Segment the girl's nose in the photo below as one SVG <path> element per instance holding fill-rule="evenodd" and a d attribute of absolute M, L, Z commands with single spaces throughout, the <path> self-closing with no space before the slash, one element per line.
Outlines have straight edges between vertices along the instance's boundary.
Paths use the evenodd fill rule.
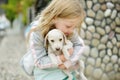
<path fill-rule="evenodd" d="M 74 33 L 73 32 L 73 29 L 71 29 L 67 32 L 70 34 Z"/>
<path fill-rule="evenodd" d="M 67 30 L 65 33 L 66 37 L 67 36 L 73 33 L 73 30 Z"/>

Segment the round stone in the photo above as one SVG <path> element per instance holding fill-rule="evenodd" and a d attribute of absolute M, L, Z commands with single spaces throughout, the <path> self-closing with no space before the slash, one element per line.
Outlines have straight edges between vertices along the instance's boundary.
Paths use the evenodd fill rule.
<path fill-rule="evenodd" d="M 92 74 L 94 69 L 93 66 L 89 65 L 87 67 L 86 65 L 86 70 L 85 71 L 86 75 L 91 75 L 91 72 Z"/>
<path fill-rule="evenodd" d="M 103 57 L 103 61 L 106 65 L 110 60 L 110 57 L 107 55 L 105 55 L 104 59 Z"/>
<path fill-rule="evenodd" d="M 105 17 L 107 17 L 111 15 L 111 9 L 107 9 L 104 14 Z"/>
<path fill-rule="evenodd" d="M 87 64 L 89 64 L 93 66 L 95 65 L 95 62 L 94 58 L 89 57 L 87 60 Z"/>
<path fill-rule="evenodd" d="M 98 56 L 98 49 L 96 48 L 92 48 L 90 54 L 93 58 L 97 58 Z"/>
<path fill-rule="evenodd" d="M 114 65 L 115 62 L 116 64 L 118 60 L 118 56 L 114 55 L 111 56 L 111 61 Z"/>
<path fill-rule="evenodd" d="M 96 79 L 100 79 L 103 73 L 103 71 L 102 70 L 98 68 L 99 69 L 94 69 L 93 74 L 94 78 Z"/>

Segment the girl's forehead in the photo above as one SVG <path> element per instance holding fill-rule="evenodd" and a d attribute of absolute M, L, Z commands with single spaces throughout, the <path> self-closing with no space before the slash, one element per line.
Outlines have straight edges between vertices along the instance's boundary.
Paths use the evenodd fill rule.
<path fill-rule="evenodd" d="M 65 20 L 70 24 L 73 25 L 77 25 L 79 22 L 79 18 L 74 18 L 76 19 L 69 19 Z"/>
<path fill-rule="evenodd" d="M 79 22 L 79 18 L 68 19 L 64 18 L 57 18 L 58 21 L 60 21 L 71 24 L 77 24 Z"/>

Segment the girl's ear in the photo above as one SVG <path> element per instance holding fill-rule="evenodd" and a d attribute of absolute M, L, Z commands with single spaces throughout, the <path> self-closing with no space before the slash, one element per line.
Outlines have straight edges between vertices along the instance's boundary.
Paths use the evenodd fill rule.
<path fill-rule="evenodd" d="M 54 25 L 58 20 L 58 18 L 54 17 L 52 21 Z"/>
<path fill-rule="evenodd" d="M 44 46 L 47 50 L 48 48 L 48 43 L 49 45 L 48 40 L 48 35 L 45 36 Z"/>

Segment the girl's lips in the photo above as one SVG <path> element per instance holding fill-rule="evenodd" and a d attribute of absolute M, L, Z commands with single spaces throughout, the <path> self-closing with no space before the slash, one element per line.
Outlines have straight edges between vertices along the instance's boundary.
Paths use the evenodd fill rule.
<path fill-rule="evenodd" d="M 69 34 L 65 33 L 66 36 Z"/>
<path fill-rule="evenodd" d="M 66 33 L 65 35 L 68 36 L 70 35 Z"/>

